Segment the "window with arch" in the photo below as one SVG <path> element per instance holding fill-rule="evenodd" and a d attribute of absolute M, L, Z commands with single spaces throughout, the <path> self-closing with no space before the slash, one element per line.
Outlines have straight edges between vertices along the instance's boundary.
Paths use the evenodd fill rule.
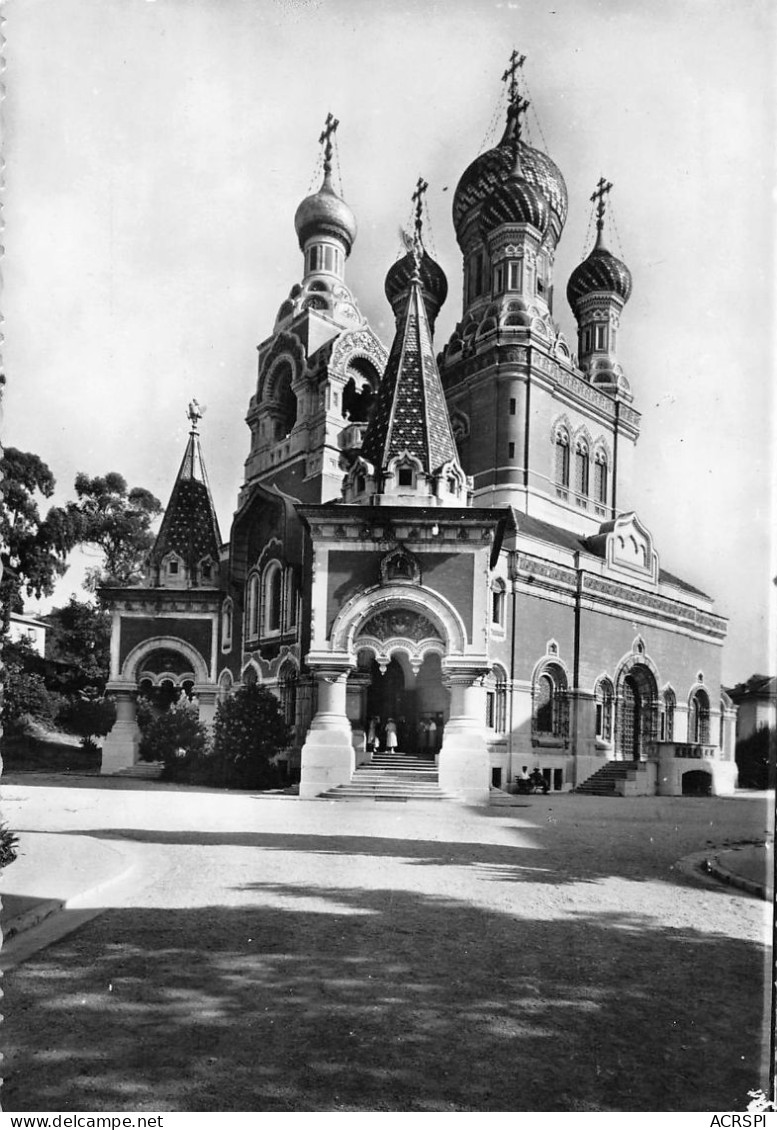
<path fill-rule="evenodd" d="M 506 674 L 501 667 L 495 666 L 490 673 L 486 685 L 486 727 L 498 733 L 505 733 L 507 728 L 507 693 Z"/>
<path fill-rule="evenodd" d="M 291 628 L 295 626 L 297 622 L 297 591 L 293 567 L 288 566 L 286 570 L 286 595 L 285 602 L 287 627 Z"/>
<path fill-rule="evenodd" d="M 230 652 L 232 645 L 233 615 L 233 603 L 231 598 L 226 598 L 222 604 L 221 615 L 221 648 L 223 652 Z"/>
<path fill-rule="evenodd" d="M 608 470 L 607 457 L 605 452 L 600 449 L 596 451 L 594 465 L 594 500 L 600 506 L 606 506 L 607 500 L 608 478 Z"/>
<path fill-rule="evenodd" d="M 575 491 L 580 498 L 587 498 L 589 491 L 589 451 L 588 446 L 585 440 L 581 438 L 576 442 L 575 449 Z"/>
<path fill-rule="evenodd" d="M 554 664 L 547 664 L 536 677 L 533 690 L 532 727 L 534 735 L 558 738 L 565 738 L 568 732 L 567 689 L 566 678 L 562 669 Z"/>
<path fill-rule="evenodd" d="M 414 484 L 414 468 L 408 464 L 398 466 L 397 471 L 397 482 L 400 487 L 412 487 Z"/>
<path fill-rule="evenodd" d="M 271 374 L 269 399 L 273 402 L 272 413 L 274 420 L 273 434 L 276 441 L 284 438 L 290 434 L 297 420 L 297 398 L 292 388 L 293 372 L 291 362 L 285 359 L 279 361 L 273 369 Z"/>
<path fill-rule="evenodd" d="M 597 682 L 595 690 L 596 725 L 596 737 L 603 742 L 611 742 L 613 734 L 613 716 L 614 690 L 612 682 L 606 677 Z"/>
<path fill-rule="evenodd" d="M 700 688 L 693 693 L 689 705 L 688 728 L 688 742 L 696 744 L 710 744 L 710 702 L 706 691 Z"/>
<path fill-rule="evenodd" d="M 267 568 L 264 575 L 263 596 L 264 613 L 263 618 L 263 635 L 278 634 L 281 629 L 283 575 L 280 563 L 274 560 Z"/>
<path fill-rule="evenodd" d="M 506 586 L 503 580 L 497 579 L 492 586 L 491 599 L 491 620 L 493 625 L 503 629 L 505 626 L 506 602 Z"/>
<path fill-rule="evenodd" d="M 565 428 L 558 428 L 555 435 L 555 480 L 557 488 L 568 489 L 570 476 L 570 453 L 569 436 Z"/>
<path fill-rule="evenodd" d="M 278 678 L 278 691 L 281 709 L 287 726 L 294 726 L 296 718 L 297 678 L 297 668 L 292 664 L 287 662 L 281 667 Z"/>
<path fill-rule="evenodd" d="M 248 639 L 257 639 L 259 632 L 259 577 L 254 573 L 249 578 L 247 586 L 246 601 L 246 634 Z"/>
<path fill-rule="evenodd" d="M 676 697 L 674 693 L 671 689 L 666 689 L 662 696 L 661 705 L 659 730 L 660 740 L 670 742 L 674 740 L 674 721 L 676 702 Z"/>

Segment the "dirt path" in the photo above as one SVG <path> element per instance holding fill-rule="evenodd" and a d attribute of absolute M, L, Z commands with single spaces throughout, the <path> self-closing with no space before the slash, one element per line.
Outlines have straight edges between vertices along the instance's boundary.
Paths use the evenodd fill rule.
<path fill-rule="evenodd" d="M 622 800 L 569 797 L 531 798 L 522 808 L 481 812 L 438 805 L 340 805 L 190 794 L 70 792 L 56 815 L 60 824 L 101 837 L 127 836 L 158 861 L 159 880 L 35 957 L 6 978 L 4 1110 L 351 1111 L 744 1110 L 748 1091 L 764 1084 L 762 1043 L 766 904 L 677 871 L 675 863 L 690 852 L 764 836 L 766 812 L 756 801 L 690 798 Z"/>

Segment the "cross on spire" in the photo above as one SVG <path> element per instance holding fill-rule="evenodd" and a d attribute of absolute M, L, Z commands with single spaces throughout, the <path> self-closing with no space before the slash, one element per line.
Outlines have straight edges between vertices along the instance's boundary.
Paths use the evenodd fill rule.
<path fill-rule="evenodd" d="M 420 176 L 419 176 L 415 190 L 412 195 L 412 199 L 415 206 L 415 236 L 416 240 L 420 245 L 421 239 L 423 205 L 424 197 L 428 189 L 428 183 Z"/>
<path fill-rule="evenodd" d="M 329 112 L 326 119 L 324 129 L 320 135 L 319 142 L 324 148 L 324 172 L 325 176 L 331 174 L 332 162 L 333 144 L 332 139 L 339 125 L 339 121 Z"/>
<path fill-rule="evenodd" d="M 526 59 L 525 55 L 518 55 L 517 51 L 513 49 L 510 59 L 510 64 L 503 74 L 502 79 L 503 82 L 509 82 L 508 94 L 510 105 L 515 101 L 517 93 L 517 73 L 522 67 Z"/>
<path fill-rule="evenodd" d="M 528 100 L 518 95 L 510 105 L 508 112 L 508 118 L 513 124 L 512 136 L 514 161 L 518 159 L 519 149 L 519 144 L 521 139 L 522 127 L 522 118 L 526 113 L 530 105 Z"/>
<path fill-rule="evenodd" d="M 604 225 L 605 203 L 605 198 L 609 193 L 613 187 L 612 183 L 608 182 L 602 177 L 600 177 L 597 187 L 590 198 L 591 202 L 596 202 L 597 212 L 597 231 L 601 233 Z"/>

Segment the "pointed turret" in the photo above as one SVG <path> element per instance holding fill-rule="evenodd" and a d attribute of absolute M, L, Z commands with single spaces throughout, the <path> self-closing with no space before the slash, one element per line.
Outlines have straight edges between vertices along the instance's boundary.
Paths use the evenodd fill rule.
<path fill-rule="evenodd" d="M 376 407 L 364 438 L 361 453 L 349 470 L 343 488 L 346 502 L 379 505 L 467 505 L 470 485 L 460 465 L 440 378 L 432 347 L 432 337 L 422 289 L 420 248 L 416 246 L 415 261 L 404 312 L 397 320 L 397 331 L 378 393 Z"/>
<path fill-rule="evenodd" d="M 194 399 L 187 412 L 191 427 L 184 455 L 157 538 L 148 560 L 148 570 L 153 584 L 171 587 L 216 587 L 221 537 L 199 441 L 198 422 L 203 413 Z"/>

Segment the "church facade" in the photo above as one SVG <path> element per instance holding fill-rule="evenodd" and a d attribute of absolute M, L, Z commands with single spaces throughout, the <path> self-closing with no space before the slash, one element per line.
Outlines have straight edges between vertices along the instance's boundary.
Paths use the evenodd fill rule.
<path fill-rule="evenodd" d="M 649 531 L 628 505 L 629 483 L 636 471 L 640 416 L 617 352 L 620 321 L 633 286 L 630 271 L 605 245 L 607 182 L 595 189 L 597 244 L 568 280 L 566 294 L 579 328 L 576 344 L 566 343 L 554 320 L 554 258 L 568 209 L 567 187 L 552 159 L 524 141 L 520 65 L 512 53 L 505 135 L 464 170 L 453 198 L 453 220 L 464 266 L 463 317 L 437 354 L 433 342 L 435 320 L 448 292 L 445 274 L 423 246 L 423 181 L 415 188 L 416 224 L 406 252 L 388 271 L 384 288 L 397 324 L 388 349 L 365 320 L 345 278 L 356 235 L 355 217 L 332 183 L 332 146 L 337 123 L 329 116 L 321 141 L 324 155 L 322 187 L 298 205 L 295 222 L 303 273 L 280 306 L 272 332 L 259 346 L 257 380 L 248 408 L 249 450 L 229 540 L 222 545 L 200 448 L 196 406 L 184 459 L 142 585 L 106 593 L 114 608 L 111 682 L 119 717 L 103 751 L 103 772 L 127 768 L 137 759 L 136 698 L 146 688 L 165 685 L 196 695 L 202 718 L 211 721 L 218 701 L 246 681 L 265 684 L 278 696 L 295 738 L 281 757 L 306 798 L 345 788 L 379 748 L 430 762 L 447 797 L 486 804 L 492 787 L 511 788 L 523 767 L 539 770 L 549 790 L 594 789 L 591 781 L 623 795 L 731 790 L 737 778 L 732 748 L 735 712 L 719 684 L 726 625 L 708 596 L 663 568 Z"/>

